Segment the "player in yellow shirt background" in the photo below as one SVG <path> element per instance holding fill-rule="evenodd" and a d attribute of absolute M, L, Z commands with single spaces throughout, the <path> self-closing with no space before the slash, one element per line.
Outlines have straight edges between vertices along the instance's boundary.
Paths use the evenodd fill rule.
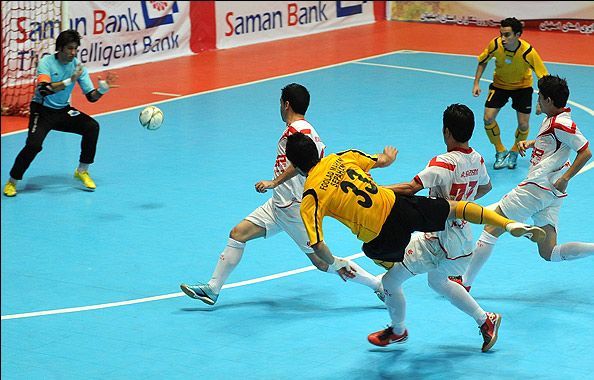
<path fill-rule="evenodd" d="M 481 94 L 480 79 L 489 61 L 495 57 L 495 66 L 493 82 L 489 87 L 489 92 L 485 103 L 484 118 L 484 126 L 490 142 L 495 146 L 496 154 L 493 168 L 497 170 L 506 167 L 510 169 L 516 169 L 518 154 L 517 142 L 527 140 L 529 132 L 529 120 L 532 107 L 533 81 L 532 70 L 539 79 L 549 73 L 538 53 L 527 41 L 520 39 L 523 31 L 522 23 L 515 18 L 506 18 L 500 22 L 500 36 L 491 40 L 486 48 L 478 57 L 478 62 L 472 93 L 476 97 Z M 518 125 L 515 134 L 515 140 L 512 148 L 509 152 L 501 140 L 501 131 L 496 119 L 501 108 L 508 102 L 510 97 L 512 101 L 512 108 L 516 110 Z M 540 112 L 537 104 L 536 115 Z"/>

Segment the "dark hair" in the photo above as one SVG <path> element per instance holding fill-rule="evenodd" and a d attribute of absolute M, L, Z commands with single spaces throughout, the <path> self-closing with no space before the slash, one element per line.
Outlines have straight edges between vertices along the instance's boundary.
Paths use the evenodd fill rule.
<path fill-rule="evenodd" d="M 286 154 L 287 158 L 293 165 L 304 173 L 308 173 L 320 160 L 317 147 L 311 138 L 299 132 L 297 132 L 287 137 L 286 150 Z"/>
<path fill-rule="evenodd" d="M 517 19 L 514 17 L 510 17 L 512 18 L 507 18 L 501 21 L 500 24 L 501 27 L 511 27 L 514 34 L 521 34 L 523 31 L 523 26 L 521 22 Z"/>
<path fill-rule="evenodd" d="M 475 124 L 473 112 L 466 105 L 460 104 L 452 104 L 447 107 L 443 114 L 443 130 L 448 129 L 456 141 L 463 143 L 469 141 L 472 136 Z"/>
<path fill-rule="evenodd" d="M 567 83 L 565 79 L 558 76 L 547 75 L 542 77 L 538 80 L 538 85 L 539 91 L 545 99 L 550 98 L 555 106 L 555 107 L 560 108 L 565 107 L 570 93 Z"/>
<path fill-rule="evenodd" d="M 58 36 L 56 40 L 56 50 L 59 51 L 67 45 L 73 42 L 80 46 L 81 37 L 79 33 L 75 30 L 70 29 L 61 32 Z"/>
<path fill-rule="evenodd" d="M 307 89 L 303 86 L 296 83 L 292 83 L 282 88 L 281 93 L 281 98 L 283 102 L 288 101 L 294 112 L 298 114 L 305 115 L 309 105 L 310 101 L 310 95 Z"/>

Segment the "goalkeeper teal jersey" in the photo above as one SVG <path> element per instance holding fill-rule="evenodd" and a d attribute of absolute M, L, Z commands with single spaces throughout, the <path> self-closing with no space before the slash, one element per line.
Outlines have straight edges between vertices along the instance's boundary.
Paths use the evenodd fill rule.
<path fill-rule="evenodd" d="M 52 55 L 47 55 L 41 58 L 37 70 L 37 85 L 41 82 L 61 82 L 71 77 L 80 61 L 76 57 L 70 63 L 62 64 L 57 58 L 57 54 Z M 68 84 L 65 89 L 43 97 L 36 88 L 33 100 L 35 102 L 51 108 L 58 109 L 64 108 L 70 105 L 71 94 L 74 88 L 75 82 Z M 77 80 L 84 94 L 91 92 L 95 88 L 87 70 L 84 66 L 82 74 Z"/>

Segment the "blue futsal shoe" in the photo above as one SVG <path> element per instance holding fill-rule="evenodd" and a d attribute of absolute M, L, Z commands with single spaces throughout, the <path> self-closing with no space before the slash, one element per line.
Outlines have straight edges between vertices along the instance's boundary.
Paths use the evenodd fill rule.
<path fill-rule="evenodd" d="M 519 152 L 510 151 L 509 153 L 507 167 L 508 165 L 508 169 L 515 169 L 517 165 L 518 153 Z"/>
<path fill-rule="evenodd" d="M 497 152 L 495 158 L 496 156 L 495 162 L 493 166 L 494 169 L 497 170 L 501 169 L 507 166 L 507 164 L 506 160 L 510 152 L 506 151 L 501 151 L 503 152 Z"/>
<path fill-rule="evenodd" d="M 183 292 L 191 298 L 198 299 L 207 304 L 212 305 L 216 303 L 218 296 L 211 288 L 208 284 L 199 283 L 195 285 L 181 284 L 180 287 Z"/>

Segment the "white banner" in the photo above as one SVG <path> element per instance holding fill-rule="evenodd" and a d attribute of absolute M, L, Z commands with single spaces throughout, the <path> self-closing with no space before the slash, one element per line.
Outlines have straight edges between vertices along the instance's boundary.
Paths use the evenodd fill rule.
<path fill-rule="evenodd" d="M 189 13 L 190 1 L 70 1 L 68 4 L 69 28 L 77 30 L 83 36 L 77 58 L 92 72 L 173 58 L 192 54 L 189 44 L 191 28 Z"/>
<path fill-rule="evenodd" d="M 336 29 L 371 23 L 375 21 L 372 1 L 215 1 L 216 25 L 216 41 L 217 48 L 221 49 L 311 34 Z"/>
<path fill-rule="evenodd" d="M 588 35 L 594 33 L 594 2 L 589 1 L 443 1 L 391 1 L 388 8 L 390 20 L 413 21 L 447 24 L 487 26 L 498 26 L 500 21 L 508 17 L 514 17 L 523 22 L 525 27 L 547 31 L 575 32 Z"/>

